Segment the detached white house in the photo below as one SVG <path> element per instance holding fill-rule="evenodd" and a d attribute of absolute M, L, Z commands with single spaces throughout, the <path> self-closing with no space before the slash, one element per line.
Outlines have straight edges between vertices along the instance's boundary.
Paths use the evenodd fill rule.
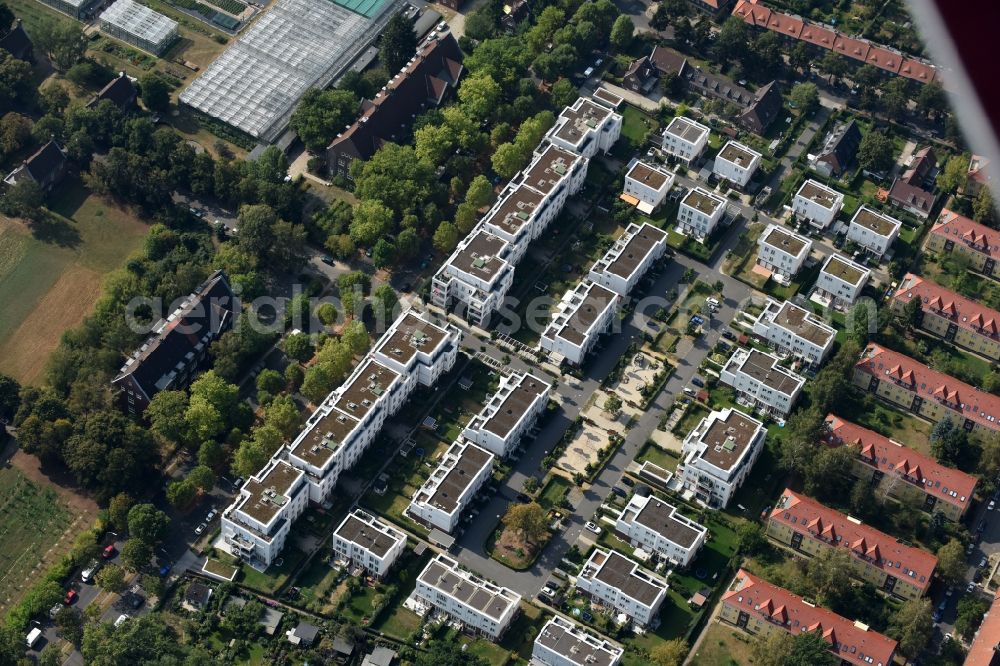
<path fill-rule="evenodd" d="M 636 562 L 613 551 L 595 548 L 576 580 L 577 589 L 618 613 L 623 613 L 632 621 L 641 626 L 648 626 L 656 619 L 661 605 L 666 597 L 668 586 L 665 580 L 656 575 L 641 568 Z"/>
<path fill-rule="evenodd" d="M 546 624 L 539 633 L 534 642 L 531 666 L 617 666 L 623 654 L 623 649 L 599 635 L 556 614 Z"/>
<path fill-rule="evenodd" d="M 416 587 L 411 598 L 425 606 L 435 608 L 480 634 L 494 641 L 502 636 L 518 613 L 521 596 L 508 588 L 496 585 L 460 567 L 456 561 L 439 553 L 425 568 L 418 577 Z"/>
<path fill-rule="evenodd" d="M 726 206 L 726 200 L 722 197 L 700 187 L 695 187 L 686 194 L 682 200 L 678 212 L 678 231 L 701 242 L 708 238 L 717 226 L 724 214 Z"/>
<path fill-rule="evenodd" d="M 729 141 L 720 151 L 716 157 L 713 168 L 713 173 L 721 179 L 727 180 L 737 187 L 743 188 L 749 183 L 762 160 L 761 154 L 736 141 Z"/>
<path fill-rule="evenodd" d="M 664 255 L 667 245 L 667 233 L 647 222 L 640 225 L 632 223 L 605 254 L 591 269 L 588 276 L 591 281 L 609 289 L 622 297 L 627 296 L 634 288 L 651 266 Z"/>
<path fill-rule="evenodd" d="M 661 165 L 652 165 L 634 158 L 629 166 L 624 183 L 622 199 L 635 206 L 643 213 L 650 214 L 658 208 L 666 198 L 674 181 L 674 174 Z"/>
<path fill-rule="evenodd" d="M 733 353 L 720 374 L 720 381 L 734 388 L 741 403 L 778 418 L 786 418 L 805 384 L 805 379 L 780 365 L 780 359 L 776 356 L 753 349 L 738 348 Z"/>
<path fill-rule="evenodd" d="M 534 425 L 547 406 L 551 388 L 550 384 L 529 373 L 514 372 L 509 375 L 501 377 L 498 389 L 489 399 L 479 414 L 473 417 L 463 431 L 462 436 L 498 456 L 507 457 L 518 445 L 523 437 Z"/>
<path fill-rule="evenodd" d="M 709 507 L 725 508 L 750 474 L 754 464 L 763 448 L 766 432 L 762 422 L 730 407 L 720 411 L 715 411 L 704 418 L 685 438 L 682 445 L 681 459 L 675 474 L 682 485 L 684 494 Z"/>
<path fill-rule="evenodd" d="M 759 238 L 757 264 L 771 272 L 773 280 L 781 284 L 788 284 L 802 268 L 812 248 L 812 241 L 783 227 L 770 223 Z"/>
<path fill-rule="evenodd" d="M 601 334 L 609 329 L 617 312 L 618 294 L 589 280 L 585 279 L 574 288 L 568 291 L 554 309 L 552 322 L 546 328 L 539 342 L 540 348 L 560 356 L 573 365 L 580 365 L 593 348 Z"/>
<path fill-rule="evenodd" d="M 617 519 L 615 530 L 622 538 L 633 546 L 656 554 L 662 559 L 682 567 L 689 566 L 706 539 L 707 529 L 693 520 L 678 512 L 675 507 L 654 496 L 641 496 L 635 493 Z"/>
<path fill-rule="evenodd" d="M 335 531 L 333 537 L 333 549 L 337 557 L 365 569 L 369 574 L 382 579 L 405 549 L 406 543 L 406 535 L 398 529 L 360 509 L 355 509 L 352 513 L 348 514 Z"/>
<path fill-rule="evenodd" d="M 871 270 L 845 257 L 834 254 L 829 256 L 820 273 L 817 280 L 814 293 L 821 301 L 829 303 L 839 309 L 846 309 L 855 303 L 871 276 Z"/>
<path fill-rule="evenodd" d="M 821 230 L 829 226 L 838 215 L 843 205 L 844 195 L 812 179 L 807 179 L 800 187 L 793 199 L 793 212 L 796 217 L 806 220 L 813 226 Z"/>
<path fill-rule="evenodd" d="M 836 334 L 836 330 L 827 324 L 817 315 L 786 300 L 782 304 L 769 298 L 764 309 L 758 317 L 753 326 L 754 334 L 780 353 L 788 354 L 805 362 L 808 366 L 813 367 L 820 365 L 832 349 Z"/>
<path fill-rule="evenodd" d="M 698 158 L 708 143 L 710 131 L 707 126 L 682 116 L 674 118 L 664 131 L 662 141 L 662 150 L 669 155 L 688 163 Z"/>
<path fill-rule="evenodd" d="M 457 526 L 462 513 L 491 475 L 494 461 L 494 455 L 480 447 L 461 438 L 450 446 L 441 462 L 431 475 L 415 493 L 406 512 L 409 517 L 431 528 L 436 528 L 450 534 Z"/>
<path fill-rule="evenodd" d="M 902 223 L 896 219 L 871 209 L 863 205 L 855 214 L 850 223 L 847 233 L 847 239 L 858 244 L 867 252 L 879 260 L 883 257 L 897 237 Z"/>

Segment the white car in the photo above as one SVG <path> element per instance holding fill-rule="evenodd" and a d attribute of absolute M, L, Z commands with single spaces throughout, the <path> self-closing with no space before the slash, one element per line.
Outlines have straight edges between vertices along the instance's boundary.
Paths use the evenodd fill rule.
<path fill-rule="evenodd" d="M 119 627 L 126 621 L 131 617 L 127 614 L 122 614 L 115 620 L 114 625 L 116 628 Z"/>
<path fill-rule="evenodd" d="M 213 508 L 209 512 L 206 517 L 206 523 L 212 521 L 217 514 L 217 510 Z"/>
<path fill-rule="evenodd" d="M 585 528 L 596 535 L 600 535 L 602 531 L 601 528 L 591 521 L 585 522 Z"/>
<path fill-rule="evenodd" d="M 195 532 L 196 535 L 199 535 L 203 533 L 207 526 L 205 523 L 201 523 L 200 525 L 196 527 Z"/>
<path fill-rule="evenodd" d="M 996 501 L 992 499 L 989 503 L 987 508 L 991 511 L 995 509 L 996 505 Z"/>

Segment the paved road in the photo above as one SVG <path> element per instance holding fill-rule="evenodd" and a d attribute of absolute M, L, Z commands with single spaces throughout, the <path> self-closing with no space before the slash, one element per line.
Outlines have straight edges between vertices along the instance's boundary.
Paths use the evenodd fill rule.
<path fill-rule="evenodd" d="M 553 448 L 602 380 L 614 367 L 633 339 L 641 336 L 642 313 L 635 314 L 625 322 L 620 334 L 605 338 L 604 345 L 585 367 L 585 377 L 580 382 L 560 381 L 556 390 L 563 407 L 544 422 L 538 435 L 527 446 L 527 450 L 513 465 L 513 471 L 497 493 L 490 498 L 456 543 L 460 551 L 456 557 L 463 565 L 528 597 L 533 597 L 581 534 L 585 522 L 589 520 L 658 425 L 665 411 L 695 374 L 701 363 L 715 345 L 726 323 L 734 317 L 741 303 L 750 296 L 750 289 L 742 283 L 721 273 L 719 267 L 727 251 L 736 241 L 742 227 L 737 224 L 722 242 L 708 266 L 680 254 L 659 277 L 646 295 L 664 295 L 679 284 L 682 274 L 688 269 L 694 270 L 700 280 L 710 283 L 721 280 L 724 286 L 722 307 L 712 321 L 710 330 L 696 341 L 691 353 L 682 359 L 660 394 L 626 435 L 626 439 L 574 508 L 565 531 L 554 536 L 534 566 L 526 572 L 515 572 L 489 557 L 483 549 L 487 539 L 529 475 L 541 478 L 545 470 L 539 470 L 541 461 Z M 528 369 L 520 359 L 512 357 L 511 368 Z M 476 343 L 474 350 L 478 351 L 480 342 L 472 337 L 466 344 Z"/>
<path fill-rule="evenodd" d="M 814 115 L 812 119 L 807 122 L 805 127 L 795 142 L 781 159 L 778 167 L 774 172 L 768 184 L 773 192 L 777 190 L 786 174 L 791 171 L 794 162 L 826 121 L 831 111 L 825 106 L 821 105 Z"/>

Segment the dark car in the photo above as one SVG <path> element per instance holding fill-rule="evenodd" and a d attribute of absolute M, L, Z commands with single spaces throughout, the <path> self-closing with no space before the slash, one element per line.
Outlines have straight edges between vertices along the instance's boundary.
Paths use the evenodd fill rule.
<path fill-rule="evenodd" d="M 516 497 L 517 501 L 520 503 L 525 504 L 530 502 L 531 501 L 530 497 L 529 497 L 523 493 L 519 493 Z"/>
<path fill-rule="evenodd" d="M 630 487 L 635 485 L 635 481 L 629 477 L 625 476 L 621 478 L 621 482 L 625 485 Z"/>
<path fill-rule="evenodd" d="M 334 258 L 328 255 L 324 255 L 321 257 L 321 261 L 326 264 L 332 266 L 335 264 Z"/>
<path fill-rule="evenodd" d="M 626 491 L 622 488 L 618 486 L 613 486 L 611 490 L 612 490 L 612 492 L 622 497 L 627 497 L 627 491 Z"/>
<path fill-rule="evenodd" d="M 729 330 L 725 330 L 724 332 L 723 330 L 722 336 L 727 339 L 735 341 L 736 337 L 734 333 Z"/>
<path fill-rule="evenodd" d="M 696 376 L 692 378 L 691 383 L 699 387 L 704 387 L 704 381 L 700 378 Z"/>

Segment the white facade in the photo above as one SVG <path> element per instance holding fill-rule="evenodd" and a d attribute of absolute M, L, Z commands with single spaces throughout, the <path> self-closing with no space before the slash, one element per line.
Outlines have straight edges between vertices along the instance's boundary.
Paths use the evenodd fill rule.
<path fill-rule="evenodd" d="M 720 374 L 720 381 L 735 388 L 741 403 L 778 418 L 787 417 L 805 382 L 804 378 L 779 365 L 780 358 L 754 349 L 737 348 L 733 353 Z"/>
<path fill-rule="evenodd" d="M 540 348 L 563 357 L 569 363 L 579 366 L 593 348 L 599 336 L 609 329 L 617 312 L 618 296 L 613 292 L 588 280 L 583 280 L 580 284 L 567 292 L 555 307 L 552 322 L 548 325 L 539 342 Z"/>
<path fill-rule="evenodd" d="M 839 309 L 846 309 L 855 303 L 871 276 L 871 271 L 847 258 L 836 254 L 829 256 L 818 277 L 815 287 L 815 293 L 821 300 L 829 302 Z"/>
<path fill-rule="evenodd" d="M 724 198 L 700 187 L 696 187 L 688 192 L 682 200 L 678 212 L 678 231 L 695 239 L 702 242 L 710 236 L 724 215 L 726 202 Z"/>
<path fill-rule="evenodd" d="M 304 473 L 277 459 L 272 459 L 264 468 L 245 483 L 232 505 L 223 511 L 221 519 L 221 532 L 224 543 L 234 555 L 255 564 L 269 566 L 282 550 L 292 523 L 298 518 L 308 505 L 309 494 Z"/>
<path fill-rule="evenodd" d="M 643 569 L 635 562 L 615 552 L 595 548 L 576 580 L 577 589 L 618 613 L 623 613 L 631 620 L 640 626 L 648 626 L 655 620 L 668 589 L 666 581 L 654 574 Z"/>
<path fill-rule="evenodd" d="M 623 654 L 623 649 L 610 641 L 556 614 L 549 620 L 535 639 L 530 666 L 617 666 Z"/>
<path fill-rule="evenodd" d="M 462 513 L 491 475 L 493 469 L 494 455 L 482 448 L 459 437 L 449 448 L 438 466 L 431 475 L 415 493 L 406 511 L 409 517 L 429 527 L 439 529 L 447 533 L 453 532 L 458 525 Z"/>
<path fill-rule="evenodd" d="M 651 212 L 660 206 L 666 198 L 674 182 L 674 174 L 662 166 L 643 162 L 637 159 L 632 159 L 624 181 L 623 193 L 638 200 L 640 206 L 644 205 L 643 212 Z"/>
<path fill-rule="evenodd" d="M 801 269 L 809 255 L 812 247 L 812 241 L 783 227 L 770 223 L 758 240 L 758 251 L 757 264 L 771 271 L 773 279 L 782 284 L 788 284 Z"/>
<path fill-rule="evenodd" d="M 461 434 L 464 438 L 500 457 L 505 458 L 517 447 L 521 440 L 533 427 L 547 406 L 551 389 L 550 384 L 529 373 L 516 372 L 501 377 L 499 388 L 490 398 L 479 414 L 472 418 Z"/>
<path fill-rule="evenodd" d="M 345 517 L 333 534 L 333 549 L 337 558 L 348 561 L 353 565 L 362 567 L 371 575 L 382 579 L 405 549 L 407 539 L 404 533 L 385 522 L 359 509 L 356 509 Z"/>
<path fill-rule="evenodd" d="M 547 135 L 548 140 L 554 144 L 588 158 L 594 157 L 598 151 L 605 153 L 609 151 L 621 135 L 623 117 L 612 110 L 585 97 L 581 97 L 571 106 L 565 108 L 561 113 Z"/>
<path fill-rule="evenodd" d="M 897 237 L 902 223 L 894 218 L 870 209 L 866 206 L 861 206 L 853 217 L 847 231 L 847 239 L 858 244 L 868 252 L 879 259 L 886 253 Z"/>
<path fill-rule="evenodd" d="M 654 496 L 642 496 L 634 494 L 625 508 L 618 517 L 615 529 L 621 536 L 633 546 L 657 554 L 661 559 L 686 568 L 692 561 L 706 539 L 707 529 L 696 522 L 679 513 L 675 507 Z"/>
<path fill-rule="evenodd" d="M 800 187 L 793 199 L 793 214 L 798 218 L 806 219 L 813 226 L 821 230 L 829 226 L 838 215 L 843 205 L 844 195 L 812 179 L 807 179 Z"/>
<path fill-rule="evenodd" d="M 717 508 L 725 508 L 748 477 L 763 447 L 766 433 L 763 423 L 732 408 L 714 411 L 702 420 L 685 438 L 682 445 L 681 461 L 677 468 L 676 477 L 681 483 L 685 496 L 690 496 L 705 505 Z"/>
<path fill-rule="evenodd" d="M 707 126 L 687 118 L 679 116 L 674 118 L 665 130 L 662 137 L 662 148 L 664 152 L 687 163 L 689 163 L 699 157 L 709 140 L 710 131 Z"/>
<path fill-rule="evenodd" d="M 561 210 L 564 197 L 557 204 L 558 197 L 544 194 L 527 185 L 512 180 L 503 190 L 495 203 L 480 222 L 482 228 L 510 244 L 509 262 L 516 265 L 524 255 L 530 243 L 538 237 Z"/>
<path fill-rule="evenodd" d="M 434 276 L 431 291 L 431 300 L 434 305 L 446 310 L 455 303 L 462 303 L 464 319 L 477 326 L 485 326 L 496 311 L 500 308 L 513 281 L 514 265 L 508 261 L 512 249 L 508 242 L 486 231 L 479 224 L 459 245 Z"/>
<path fill-rule="evenodd" d="M 465 626 L 493 640 L 501 637 L 519 611 L 521 596 L 507 588 L 493 584 L 461 568 L 458 563 L 444 555 L 440 554 L 430 561 L 418 578 L 413 598 L 426 605 L 448 614 L 452 619 L 462 622 Z"/>
<path fill-rule="evenodd" d="M 591 281 L 608 289 L 623 297 L 629 294 L 653 264 L 664 255 L 667 245 L 667 233 L 648 223 L 640 225 L 631 222 L 630 225 L 603 257 L 591 268 L 588 277 Z"/>
<path fill-rule="evenodd" d="M 783 354 L 788 354 L 805 362 L 810 366 L 817 366 L 822 363 L 831 350 L 836 337 L 836 330 L 824 322 L 815 314 L 788 301 L 781 303 L 769 298 L 764 309 L 754 323 L 753 332 L 770 346 Z"/>
<path fill-rule="evenodd" d="M 743 188 L 748 184 L 762 161 L 761 154 L 736 141 L 729 141 L 720 151 L 716 157 L 713 168 L 713 173 L 721 179 L 729 181 L 738 187 Z"/>

